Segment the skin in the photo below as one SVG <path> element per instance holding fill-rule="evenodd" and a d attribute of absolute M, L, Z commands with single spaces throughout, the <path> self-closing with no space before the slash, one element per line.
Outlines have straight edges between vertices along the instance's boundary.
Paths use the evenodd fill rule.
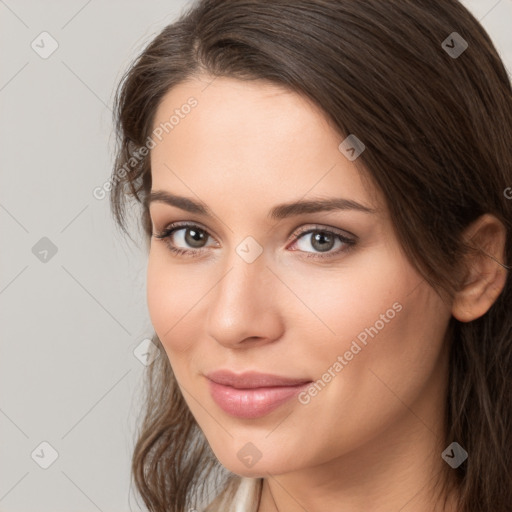
<path fill-rule="evenodd" d="M 151 239 L 147 278 L 147 301 L 153 327 L 163 344 L 187 404 L 220 462 L 234 474 L 266 478 L 259 511 L 337 510 L 385 512 L 400 511 L 430 512 L 443 509 L 432 504 L 431 478 L 447 467 L 440 455 L 445 448 L 443 419 L 448 369 L 446 330 L 452 313 L 465 322 L 484 314 L 502 289 L 505 273 L 488 258 L 480 258 L 461 293 L 450 302 L 444 301 L 422 278 L 403 254 L 381 194 L 363 179 L 357 163 L 349 161 L 337 148 L 342 139 L 319 109 L 297 94 L 261 81 L 243 82 L 233 79 L 200 77 L 171 88 L 160 105 L 153 124 L 156 128 L 193 95 L 199 104 L 151 150 L 152 191 L 166 191 L 205 203 L 215 215 L 211 219 L 157 201 L 149 205 L 154 234 L 162 232 L 171 222 L 189 221 L 208 232 L 200 257 L 173 255 L 166 243 L 194 251 L 185 241 L 185 229 L 176 232 L 172 240 Z M 227 414 L 212 400 L 204 374 L 215 369 L 250 370 L 317 380 L 347 351 L 358 334 L 374 324 L 397 302 L 403 307 L 307 405 L 293 399 L 260 419 L 240 419 Z M 377 210 L 372 214 L 352 210 L 311 213 L 270 222 L 266 215 L 276 204 L 311 198 L 344 197 Z M 305 257 L 309 254 L 321 255 L 310 234 L 299 237 L 298 228 L 335 229 L 357 236 L 356 245 L 324 260 Z M 503 259 L 504 230 L 488 215 L 468 233 L 481 245 L 491 236 L 496 243 L 487 249 Z M 264 251 L 250 264 L 237 254 L 236 247 L 250 235 Z M 236 455 L 249 441 L 261 452 L 261 459 L 249 469 Z M 333 254 L 343 246 L 338 241 L 329 253 Z M 487 279 L 478 278 L 483 267 Z M 447 510 L 456 510 L 450 500 Z"/>

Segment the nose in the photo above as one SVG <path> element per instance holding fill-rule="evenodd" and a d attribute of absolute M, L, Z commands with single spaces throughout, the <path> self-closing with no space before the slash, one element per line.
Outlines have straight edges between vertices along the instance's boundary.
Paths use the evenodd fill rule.
<path fill-rule="evenodd" d="M 208 313 L 207 323 L 208 335 L 227 348 L 236 348 L 268 343 L 282 337 L 284 321 L 282 316 L 283 304 L 280 298 L 279 281 L 274 274 L 266 265 L 266 261 L 263 254 L 251 263 L 246 262 L 236 254 L 230 259 L 223 276 L 212 291 Z"/>

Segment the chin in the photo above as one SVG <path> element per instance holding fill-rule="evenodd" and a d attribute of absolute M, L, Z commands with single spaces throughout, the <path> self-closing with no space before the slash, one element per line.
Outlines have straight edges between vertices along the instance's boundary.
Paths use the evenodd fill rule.
<path fill-rule="evenodd" d="M 261 478 L 266 477 L 270 474 L 275 475 L 284 474 L 296 469 L 290 467 L 289 463 L 290 457 L 283 455 L 279 455 L 273 452 L 270 460 L 265 458 L 263 454 L 259 460 L 243 460 L 247 458 L 242 452 L 239 459 L 239 453 L 236 454 L 234 459 L 231 457 L 227 458 L 218 458 L 219 461 L 227 470 L 240 476 L 252 478 Z"/>

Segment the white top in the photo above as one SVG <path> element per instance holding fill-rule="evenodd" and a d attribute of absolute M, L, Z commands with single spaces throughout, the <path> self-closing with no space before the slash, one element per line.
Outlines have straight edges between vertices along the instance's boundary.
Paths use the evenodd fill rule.
<path fill-rule="evenodd" d="M 234 512 L 254 512 L 257 499 L 257 495 L 260 479 L 256 478 L 241 477 L 240 485 L 235 495 L 233 503 L 234 507 Z"/>
<path fill-rule="evenodd" d="M 240 484 L 232 500 L 227 501 L 226 497 L 223 498 L 221 503 L 217 505 L 218 512 L 256 512 L 256 508 L 258 504 L 258 491 L 261 479 L 257 478 L 240 477 Z"/>

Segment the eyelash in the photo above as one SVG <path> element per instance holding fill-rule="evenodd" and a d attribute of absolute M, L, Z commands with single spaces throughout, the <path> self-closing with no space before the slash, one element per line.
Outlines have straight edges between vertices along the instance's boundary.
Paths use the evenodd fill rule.
<path fill-rule="evenodd" d="M 199 257 L 206 248 L 194 249 L 189 250 L 172 246 L 168 240 L 174 232 L 186 228 L 195 228 L 211 237 L 206 230 L 196 224 L 190 223 L 172 223 L 160 233 L 154 234 L 154 238 L 164 241 L 170 251 L 177 255 L 182 255 L 188 257 Z M 335 236 L 345 245 L 334 252 L 324 253 L 327 255 L 320 255 L 320 253 L 311 253 L 303 251 L 306 258 L 323 259 L 331 258 L 336 256 L 343 252 L 348 252 L 356 244 L 356 240 L 351 239 L 346 237 L 339 232 L 331 229 L 323 228 L 318 226 L 299 232 L 295 238 L 294 242 L 298 240 L 307 234 L 318 232 Z"/>

